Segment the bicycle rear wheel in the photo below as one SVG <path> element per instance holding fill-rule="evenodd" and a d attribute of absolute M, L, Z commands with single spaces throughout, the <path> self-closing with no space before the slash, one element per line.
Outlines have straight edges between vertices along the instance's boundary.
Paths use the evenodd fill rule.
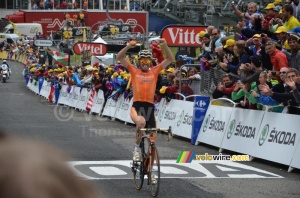
<path fill-rule="evenodd" d="M 142 188 L 144 181 L 144 157 L 142 153 L 142 157 L 141 162 L 133 162 L 133 170 L 132 168 L 133 173 L 134 183 L 137 190 L 140 190 Z"/>
<path fill-rule="evenodd" d="M 153 197 L 156 197 L 159 191 L 160 179 L 160 165 L 158 152 L 155 146 L 152 146 L 151 150 L 151 167 L 152 167 L 148 175 L 148 179 L 150 180 L 150 187 L 151 193 Z"/>

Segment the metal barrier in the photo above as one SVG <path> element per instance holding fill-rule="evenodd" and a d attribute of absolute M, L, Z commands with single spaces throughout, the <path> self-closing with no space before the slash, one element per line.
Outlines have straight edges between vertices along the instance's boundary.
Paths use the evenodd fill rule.
<path fill-rule="evenodd" d="M 202 70 L 202 67 L 201 69 L 200 64 L 184 64 L 186 65 L 182 65 L 179 70 L 180 73 L 181 74 L 183 68 L 186 67 L 186 68 L 195 67 L 198 69 L 200 68 L 201 83 L 200 90 L 201 95 L 211 97 L 214 90 L 219 82 L 222 82 L 222 78 L 224 74 L 228 74 L 232 77 L 233 81 L 237 81 L 239 78 L 240 77 L 236 75 L 231 73 L 227 73 L 218 67 L 211 68 L 208 70 Z M 181 93 L 181 88 L 183 79 L 182 78 L 180 74 L 179 76 L 179 93 Z"/>

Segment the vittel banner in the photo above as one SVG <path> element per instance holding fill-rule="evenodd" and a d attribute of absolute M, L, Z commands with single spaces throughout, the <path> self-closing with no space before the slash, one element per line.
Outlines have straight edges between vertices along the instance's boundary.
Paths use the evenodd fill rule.
<path fill-rule="evenodd" d="M 205 116 L 204 121 L 201 127 L 200 132 L 197 139 L 197 142 L 202 142 L 211 145 L 215 146 L 220 147 L 225 133 L 226 133 L 226 130 L 233 108 L 229 107 L 224 107 L 220 106 L 210 105 Z"/>
<path fill-rule="evenodd" d="M 299 115 L 283 114 L 278 113 L 266 112 L 262 121 L 261 127 L 258 132 L 258 137 L 255 143 L 255 151 L 253 156 L 256 157 L 288 165 L 290 165 L 300 137 L 299 124 Z M 300 167 L 300 163 L 298 166 Z"/>
<path fill-rule="evenodd" d="M 238 108 L 233 110 L 226 128 L 221 148 L 241 153 L 246 154 L 252 155 L 254 150 L 253 150 L 256 139 L 258 135 L 261 122 L 262 118 L 263 120 L 264 111 L 251 110 L 245 109 L 240 109 Z"/>
<path fill-rule="evenodd" d="M 166 39 L 168 46 L 179 46 L 188 47 L 186 46 L 193 47 L 198 47 L 201 43 L 199 36 L 199 32 L 202 31 L 206 31 L 204 30 L 208 27 L 206 26 L 192 26 L 176 25 L 172 25 L 170 26 L 166 26 L 161 32 L 161 37 Z"/>

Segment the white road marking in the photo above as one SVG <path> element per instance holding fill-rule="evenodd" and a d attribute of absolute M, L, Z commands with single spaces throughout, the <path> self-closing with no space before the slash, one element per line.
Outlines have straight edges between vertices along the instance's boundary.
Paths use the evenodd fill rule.
<path fill-rule="evenodd" d="M 284 178 L 279 175 L 260 169 L 251 166 L 230 161 L 197 161 L 195 160 L 190 163 L 176 163 L 176 160 L 160 160 L 161 178 Z M 133 161 L 127 160 L 121 160 L 117 161 L 79 161 L 67 162 L 79 177 L 90 180 L 101 179 L 132 179 L 132 174 L 130 164 Z"/>

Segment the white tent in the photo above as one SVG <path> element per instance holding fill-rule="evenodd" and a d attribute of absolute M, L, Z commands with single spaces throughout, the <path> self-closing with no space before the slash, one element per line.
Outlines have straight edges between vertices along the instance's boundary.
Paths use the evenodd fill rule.
<path fill-rule="evenodd" d="M 98 38 L 94 41 L 92 42 L 97 43 L 108 44 L 100 37 Z"/>

